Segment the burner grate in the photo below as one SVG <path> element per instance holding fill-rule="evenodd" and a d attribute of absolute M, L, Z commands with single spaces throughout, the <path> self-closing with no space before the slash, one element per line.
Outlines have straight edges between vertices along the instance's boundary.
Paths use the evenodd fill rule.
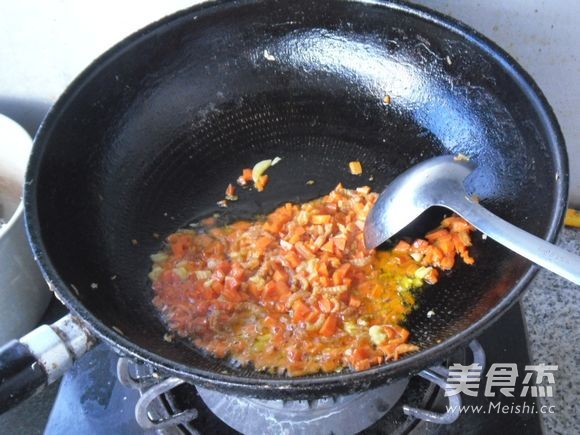
<path fill-rule="evenodd" d="M 143 429 L 154 429 L 166 435 L 207 433 L 228 435 L 241 433 L 256 434 L 284 433 L 297 435 L 314 433 L 339 435 L 356 433 L 375 434 L 400 434 L 415 433 L 421 420 L 435 423 L 429 432 L 434 433 L 433 427 L 454 422 L 459 414 L 440 413 L 433 410 L 436 401 L 441 401 L 446 384 L 447 370 L 443 365 L 430 368 L 409 379 L 401 379 L 375 389 L 355 394 L 335 397 L 326 397 L 311 401 L 301 400 L 294 401 L 266 400 L 230 395 L 194 386 L 174 377 L 162 377 L 148 366 L 136 364 L 127 359 L 121 358 L 118 364 L 118 378 L 123 385 L 139 390 L 140 398 L 136 406 L 136 419 Z M 480 345 L 474 340 L 469 346 L 474 361 L 485 366 L 485 355 Z M 450 361 L 467 363 L 467 350 L 460 350 L 450 357 Z M 459 395 L 448 398 L 455 405 L 461 405 Z"/>

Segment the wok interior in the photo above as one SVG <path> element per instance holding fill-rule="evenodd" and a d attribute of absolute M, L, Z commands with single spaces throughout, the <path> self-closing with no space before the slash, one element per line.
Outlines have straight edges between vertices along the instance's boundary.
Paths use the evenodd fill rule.
<path fill-rule="evenodd" d="M 209 358 L 185 342 L 169 343 L 163 340 L 165 329 L 151 302 L 153 295 L 147 277 L 151 264 L 148 256 L 162 247 L 162 238 L 191 221 L 220 211 L 229 220 L 268 212 L 284 201 L 306 201 L 329 192 L 340 181 L 350 188 L 369 184 L 378 192 L 406 168 L 433 155 L 465 153 L 481 167 L 470 184 L 490 210 L 528 231 L 543 236 L 557 215 L 559 184 L 554 174 L 561 169 L 551 131 L 508 66 L 457 33 L 395 8 L 349 2 L 312 4 L 300 1 L 271 8 L 261 5 L 222 5 L 193 10 L 145 31 L 108 54 L 79 79 L 60 102 L 35 143 L 40 162 L 32 169 L 41 240 L 62 283 L 78 288 L 78 298 L 70 287 L 58 288 L 69 305 L 82 311 L 80 303 L 107 326 L 118 328 L 135 345 L 178 364 L 187 373 L 213 372 L 240 375 L 245 379 L 271 377 Z M 461 332 L 497 306 L 530 264 L 493 242 L 474 235 L 476 266 L 461 266 L 424 291 L 408 321 L 413 341 L 424 350 Z M 284 160 L 269 170 L 270 183 L 263 193 L 241 191 L 240 200 L 223 211 L 215 205 L 244 167 L 278 155 Z M 347 162 L 360 159 L 365 172 L 360 178 L 349 174 Z M 436 226 L 443 213 L 436 211 L 425 219 L 423 232 Z"/>

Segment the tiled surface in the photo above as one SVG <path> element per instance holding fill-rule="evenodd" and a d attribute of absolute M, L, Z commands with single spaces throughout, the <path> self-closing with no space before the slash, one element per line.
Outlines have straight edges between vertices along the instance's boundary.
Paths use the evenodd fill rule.
<path fill-rule="evenodd" d="M 528 289 L 523 301 L 523 305 L 528 327 L 531 353 L 534 364 L 555 364 L 559 365 L 555 380 L 554 396 L 550 398 L 540 399 L 541 404 L 555 405 L 555 414 L 543 414 L 546 431 L 551 434 L 570 434 L 577 433 L 580 426 L 580 410 L 578 404 L 580 400 L 580 377 L 578 372 L 580 359 L 580 287 L 573 284 L 546 271 L 541 271 Z M 580 230 L 566 229 L 561 234 L 559 245 L 580 256 Z"/>

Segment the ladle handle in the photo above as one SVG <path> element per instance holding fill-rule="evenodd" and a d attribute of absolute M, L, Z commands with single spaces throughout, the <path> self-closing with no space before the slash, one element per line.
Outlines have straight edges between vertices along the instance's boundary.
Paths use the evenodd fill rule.
<path fill-rule="evenodd" d="M 569 252 L 523 230 L 498 217 L 480 205 L 468 199 L 458 201 L 452 200 L 443 204 L 454 211 L 482 232 L 504 246 L 539 265 L 563 277 L 580 286 L 580 257 Z"/>

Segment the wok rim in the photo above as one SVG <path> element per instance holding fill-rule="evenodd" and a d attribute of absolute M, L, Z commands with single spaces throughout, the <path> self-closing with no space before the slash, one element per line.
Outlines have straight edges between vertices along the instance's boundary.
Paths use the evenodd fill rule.
<path fill-rule="evenodd" d="M 216 0 L 199 4 L 176 12 L 146 26 L 119 42 L 96 59 L 79 75 L 72 81 L 49 111 L 36 134 L 26 176 L 24 199 L 26 232 L 35 257 L 49 286 L 61 302 L 75 315 L 83 319 L 92 333 L 119 353 L 153 365 L 168 373 L 204 387 L 234 392 L 247 395 L 275 397 L 316 393 L 320 395 L 336 390 L 361 390 L 399 377 L 408 376 L 441 360 L 452 351 L 465 344 L 482 332 L 516 303 L 529 283 L 540 268 L 530 263 L 526 270 L 496 306 L 464 330 L 433 346 L 399 360 L 363 371 L 292 378 L 255 378 L 204 370 L 176 362 L 139 346 L 105 324 L 89 311 L 61 277 L 50 259 L 42 238 L 37 205 L 37 192 L 35 178 L 42 164 L 45 147 L 61 114 L 76 94 L 104 65 L 113 60 L 134 43 L 165 26 L 191 15 L 207 14 L 244 5 L 269 2 L 266 0 Z M 395 0 L 348 0 L 354 3 L 381 7 L 410 15 L 455 33 L 493 58 L 519 86 L 534 108 L 548 137 L 549 148 L 560 176 L 555 195 L 558 205 L 554 210 L 545 234 L 546 240 L 554 243 L 562 227 L 568 195 L 569 183 L 568 159 L 563 135 L 555 115 L 545 96 L 529 74 L 506 52 L 492 41 L 475 30 L 455 19 L 425 7 L 409 4 Z"/>

